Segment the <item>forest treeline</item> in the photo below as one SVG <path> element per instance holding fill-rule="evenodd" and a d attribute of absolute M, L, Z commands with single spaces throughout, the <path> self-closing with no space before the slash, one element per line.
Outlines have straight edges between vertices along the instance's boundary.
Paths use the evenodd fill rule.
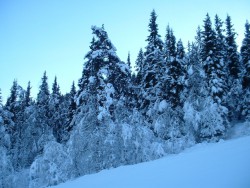
<path fill-rule="evenodd" d="M 89 51 L 86 55 L 81 78 L 76 89 L 74 81 L 69 93 L 62 95 L 56 77 L 50 92 L 46 71 L 44 73 L 36 99 L 32 99 L 30 82 L 25 90 L 14 80 L 7 102 L 3 105 L 0 97 L 0 187 L 42 187 L 57 184 L 73 178 L 105 169 L 152 160 L 170 153 L 176 153 L 197 143 L 216 141 L 224 137 L 230 127 L 237 121 L 249 121 L 250 117 L 250 33 L 248 20 L 245 25 L 245 35 L 239 52 L 237 51 L 236 34 L 229 14 L 223 22 L 216 14 L 213 23 L 208 13 L 203 21 L 203 26 L 197 29 L 195 40 L 189 43 L 185 50 L 181 39 L 177 40 L 171 27 L 167 25 L 165 37 L 161 37 L 158 31 L 156 11 L 151 12 L 148 28 L 147 46 L 139 51 L 135 63 L 136 71 L 132 72 L 131 63 L 129 54 L 126 62 L 121 61 L 104 27 L 92 27 L 93 36 Z"/>

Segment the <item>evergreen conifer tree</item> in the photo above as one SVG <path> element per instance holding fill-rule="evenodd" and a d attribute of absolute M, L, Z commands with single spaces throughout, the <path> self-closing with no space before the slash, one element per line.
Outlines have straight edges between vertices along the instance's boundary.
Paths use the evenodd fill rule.
<path fill-rule="evenodd" d="M 75 100 L 76 93 L 76 89 L 74 81 L 73 81 L 70 92 L 68 96 L 69 103 L 67 111 L 67 117 L 66 124 L 64 126 L 64 140 L 68 140 L 71 132 L 73 128 L 73 124 L 72 121 L 76 113 L 77 107 Z"/>
<path fill-rule="evenodd" d="M 136 63 L 135 61 L 136 65 L 136 70 L 137 74 L 136 79 L 136 85 L 139 86 L 137 85 L 141 84 L 143 75 L 144 75 L 144 54 L 142 48 L 139 51 L 139 52 L 137 56 Z"/>
<path fill-rule="evenodd" d="M 16 79 L 15 81 L 14 79 L 13 84 L 11 88 L 11 92 L 10 96 L 7 100 L 5 107 L 13 114 L 13 116 L 12 120 L 15 121 L 16 119 L 16 115 L 17 111 L 16 107 L 16 103 L 18 99 L 18 85 Z"/>
<path fill-rule="evenodd" d="M 225 36 L 223 34 L 224 30 L 222 29 L 223 25 L 223 22 L 222 21 L 216 13 L 215 18 L 215 26 L 216 42 L 216 50 L 217 54 L 216 54 L 219 60 L 224 62 L 223 63 L 225 64 L 226 50 L 226 45 Z M 225 68 L 227 68 L 226 66 Z"/>
<path fill-rule="evenodd" d="M 233 24 L 231 22 L 231 18 L 228 14 L 226 20 L 226 35 L 225 40 L 226 42 L 225 47 L 226 45 L 225 56 L 225 64 L 228 72 L 227 73 L 227 82 L 228 92 L 227 96 L 226 105 L 229 111 L 228 114 L 229 120 L 237 120 L 240 116 L 240 105 L 242 93 L 241 80 L 242 79 L 241 72 L 242 66 L 240 63 L 239 55 L 237 51 L 237 47 L 236 43 L 235 38 L 237 34 L 235 32 L 233 28 Z"/>
<path fill-rule="evenodd" d="M 180 38 L 178 42 L 177 41 L 177 46 L 176 55 L 177 59 L 183 59 L 185 55 L 184 47 L 182 42 Z"/>
<path fill-rule="evenodd" d="M 0 106 L 4 105 L 2 103 L 2 96 L 1 87 L 0 90 Z"/>
<path fill-rule="evenodd" d="M 31 105 L 32 100 L 30 94 L 31 96 L 31 89 L 30 82 L 29 80 L 28 84 L 25 94 L 25 106 L 27 107 Z"/>
<path fill-rule="evenodd" d="M 221 113 L 216 117 L 214 118 L 221 122 L 217 122 L 219 126 L 208 124 L 209 128 L 206 130 L 210 130 L 213 132 L 207 132 L 203 134 L 209 135 L 209 138 L 211 138 L 223 135 L 225 130 L 225 126 L 227 123 L 227 115 L 228 111 L 223 105 L 223 101 L 225 94 L 225 88 L 226 84 L 223 78 L 224 74 L 224 64 L 220 60 L 218 56 L 216 40 L 216 34 L 212 27 L 212 24 L 209 16 L 207 13 L 204 23 L 204 30 L 202 33 L 202 45 L 201 54 L 205 75 L 206 77 L 208 90 L 212 100 L 208 96 L 208 100 L 205 105 L 209 108 L 211 107 L 217 109 L 213 109 Z M 217 104 L 211 104 L 215 102 Z M 203 135 L 202 137 L 207 137 Z"/>
<path fill-rule="evenodd" d="M 60 88 L 57 82 L 57 78 L 56 76 L 52 85 L 52 92 L 50 96 L 49 103 L 49 124 L 52 128 L 53 129 L 53 133 L 57 141 L 60 142 L 62 138 L 63 127 L 61 119 L 62 119 L 60 111 L 61 109 L 59 108 L 61 103 L 62 103 L 62 98 L 60 92 Z"/>
<path fill-rule="evenodd" d="M 202 33 L 202 48 L 201 52 L 203 64 L 204 69 L 207 76 L 208 85 L 210 89 L 210 93 L 215 102 L 219 104 L 222 102 L 225 93 L 225 89 L 226 85 L 225 81 L 223 78 L 225 73 L 224 72 L 224 65 L 223 61 L 221 62 L 218 56 L 216 40 L 216 34 L 212 27 L 212 24 L 209 16 L 207 13 L 205 21 L 204 22 L 204 30 Z"/>
<path fill-rule="evenodd" d="M 243 84 L 242 84 L 244 89 L 246 88 L 250 88 L 250 25 L 247 20 L 245 24 L 245 36 L 242 43 L 241 50 L 242 63 L 243 63 L 245 71 L 244 70 Z"/>
<path fill-rule="evenodd" d="M 244 72 L 242 85 L 243 89 L 243 100 L 241 101 L 242 111 L 243 118 L 250 119 L 250 25 L 247 20 L 246 22 L 245 27 L 245 36 L 243 40 L 241 48 L 241 52 L 242 62 L 244 66 Z"/>
<path fill-rule="evenodd" d="M 148 43 L 146 47 L 146 50 L 144 54 L 145 58 L 142 69 L 144 74 L 140 85 L 141 89 L 141 96 L 142 100 L 141 109 L 143 109 L 145 114 L 148 110 L 151 110 L 155 104 L 155 102 L 163 99 L 165 94 L 163 88 L 163 75 L 165 71 L 165 66 L 163 52 L 163 43 L 158 32 L 158 26 L 156 22 L 156 18 L 157 18 L 155 11 L 154 10 L 151 12 L 151 16 L 149 26 L 149 35 L 146 40 Z M 149 112 L 148 114 L 150 116 L 151 116 Z"/>
<path fill-rule="evenodd" d="M 130 52 L 128 53 L 127 62 L 128 66 L 131 71 L 132 71 L 132 69 L 130 57 Z"/>
<path fill-rule="evenodd" d="M 164 46 L 164 57 L 165 57 L 167 62 L 172 61 L 176 56 L 176 39 L 173 33 L 173 31 L 168 24 L 166 31 L 165 41 Z"/>
<path fill-rule="evenodd" d="M 75 101 L 76 89 L 74 81 L 73 81 L 70 92 L 70 101 L 68 117 L 68 122 L 69 128 L 68 126 L 67 131 L 71 131 L 72 127 L 70 125 L 74 115 L 77 108 L 76 102 Z"/>
<path fill-rule="evenodd" d="M 239 78 L 240 74 L 240 66 L 239 57 L 237 51 L 237 46 L 235 40 L 236 34 L 234 31 L 233 26 L 231 22 L 231 18 L 228 14 L 226 20 L 226 36 L 227 54 L 227 59 L 229 71 L 230 76 L 234 78 Z"/>
<path fill-rule="evenodd" d="M 45 71 L 42 78 L 42 84 L 40 85 L 40 89 L 37 96 L 37 104 L 40 108 L 40 106 L 48 105 L 50 93 L 49 91 L 49 87 L 47 81 L 48 78 L 46 74 L 46 71 Z"/>

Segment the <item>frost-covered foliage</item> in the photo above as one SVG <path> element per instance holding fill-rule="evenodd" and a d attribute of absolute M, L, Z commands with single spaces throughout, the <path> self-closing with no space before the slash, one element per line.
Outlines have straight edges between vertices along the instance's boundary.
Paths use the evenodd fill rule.
<path fill-rule="evenodd" d="M 151 16 L 149 26 L 149 35 L 146 40 L 148 43 L 146 47 L 146 50 L 144 54 L 145 59 L 143 61 L 139 66 L 142 66 L 138 69 L 140 70 L 138 74 L 141 76 L 139 85 L 140 89 L 139 98 L 140 96 L 141 100 L 140 109 L 141 109 L 145 112 L 152 109 L 154 105 L 158 98 L 163 98 L 164 96 L 163 81 L 165 69 L 164 63 L 163 48 L 163 43 L 158 32 L 158 26 L 156 22 L 157 16 L 154 10 L 151 12 Z"/>
<path fill-rule="evenodd" d="M 8 151 L 10 148 L 10 137 L 7 133 L 2 123 L 3 123 L 1 119 L 0 120 L 0 172 L 1 170 L 0 177 L 0 187 L 4 187 L 8 188 L 13 186 L 11 185 L 12 179 L 12 174 L 14 170 L 12 164 L 10 156 L 8 155 Z"/>
<path fill-rule="evenodd" d="M 111 119 L 106 117 L 105 121 L 101 121 L 97 127 L 93 119 L 85 115 L 76 126 L 71 135 L 68 145 L 70 155 L 73 161 L 73 165 L 75 168 L 77 176 L 97 172 L 103 169 L 116 167 L 122 165 L 132 164 L 155 159 L 165 155 L 165 151 L 160 138 L 155 137 L 153 132 L 144 125 L 144 119 L 138 111 L 128 112 L 121 106 L 115 109 L 114 112 L 117 122 L 112 121 Z M 88 115 L 94 117 L 92 113 Z"/>
<path fill-rule="evenodd" d="M 185 115 L 184 117 L 186 122 L 193 126 L 192 128 L 196 137 L 196 140 L 199 142 L 212 140 L 216 141 L 224 135 L 226 129 L 225 125 L 226 125 L 222 116 L 221 115 L 221 111 L 226 111 L 226 112 L 223 113 L 227 113 L 227 108 L 223 108 L 216 103 L 214 103 L 212 99 L 208 98 L 200 104 L 199 109 L 198 109 L 191 105 L 193 104 L 185 103 L 184 108 Z"/>
<path fill-rule="evenodd" d="M 242 111 L 242 116 L 248 119 L 250 118 L 250 97 L 249 99 L 250 93 L 250 25 L 247 20 L 245 26 L 245 36 L 242 43 L 241 49 L 242 63 L 244 68 L 243 75 L 242 85 L 243 89 L 243 101 L 241 101 Z"/>
<path fill-rule="evenodd" d="M 190 129 L 189 124 L 185 124 L 185 122 L 183 118 L 183 109 L 179 108 L 172 109 L 170 105 L 168 103 L 164 108 L 163 113 L 161 113 L 153 123 L 153 126 L 155 134 L 159 137 L 164 140 L 165 144 L 164 149 L 165 149 L 167 153 L 177 153 L 184 149 L 184 148 L 189 147 L 194 144 L 194 139 L 191 133 Z M 160 103 L 159 107 L 163 104 L 161 103 Z"/>
<path fill-rule="evenodd" d="M 30 174 L 29 172 L 30 180 L 29 187 L 32 188 L 41 187 L 45 187 L 58 184 L 67 180 L 74 176 L 73 165 L 72 161 L 68 154 L 62 145 L 54 141 L 52 141 L 45 145 L 43 155 L 35 159 L 30 168 Z"/>

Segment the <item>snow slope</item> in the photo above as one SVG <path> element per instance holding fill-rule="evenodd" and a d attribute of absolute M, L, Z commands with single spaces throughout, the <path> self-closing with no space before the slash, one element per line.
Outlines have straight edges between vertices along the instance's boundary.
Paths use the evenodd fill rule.
<path fill-rule="evenodd" d="M 226 141 L 220 141 L 219 143 L 205 144 L 199 144 L 182 152 L 183 153 L 168 156 L 158 160 L 129 166 L 125 166 L 114 169 L 106 170 L 100 172 L 96 174 L 87 175 L 72 181 L 67 182 L 54 187 L 57 188 L 126 188 L 181 188 L 191 188 L 250 188 L 250 136 L 246 136 L 244 137 Z"/>

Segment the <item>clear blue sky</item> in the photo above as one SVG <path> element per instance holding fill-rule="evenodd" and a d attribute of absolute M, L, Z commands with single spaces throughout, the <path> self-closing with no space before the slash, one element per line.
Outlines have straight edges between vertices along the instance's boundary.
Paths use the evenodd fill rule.
<path fill-rule="evenodd" d="M 32 89 L 32 96 L 35 98 L 41 81 L 42 74 L 46 69 L 49 80 L 50 88 L 56 74 L 62 93 L 69 91 L 73 80 L 77 83 L 81 75 L 84 59 L 84 55 L 88 52 L 90 42 L 92 38 L 91 29 L 91 25 L 95 25 L 100 26 L 104 24 L 111 40 L 117 49 L 117 53 L 121 60 L 125 61 L 129 50 L 131 54 L 131 60 L 134 61 L 140 48 L 144 48 L 146 44 L 145 40 L 148 34 L 148 25 L 150 16 L 150 12 L 154 9 L 158 15 L 157 21 L 159 26 L 159 31 L 164 40 L 165 30 L 168 23 L 173 28 L 176 38 L 181 38 L 186 46 L 188 40 L 192 41 L 198 25 L 203 25 L 203 20 L 208 11 L 213 21 L 216 12 L 221 19 L 225 20 L 227 13 L 231 16 L 236 32 L 240 35 L 236 38 L 239 46 L 244 35 L 244 25 L 247 18 L 250 22 L 250 0 L 244 0 L 148 0 L 78 0 L 32 0 L 28 1 L 24 0 L 0 0 L 0 85 L 4 102 L 9 95 L 13 80 L 17 79 L 19 84 L 26 89 L 28 81 L 31 81 Z"/>

